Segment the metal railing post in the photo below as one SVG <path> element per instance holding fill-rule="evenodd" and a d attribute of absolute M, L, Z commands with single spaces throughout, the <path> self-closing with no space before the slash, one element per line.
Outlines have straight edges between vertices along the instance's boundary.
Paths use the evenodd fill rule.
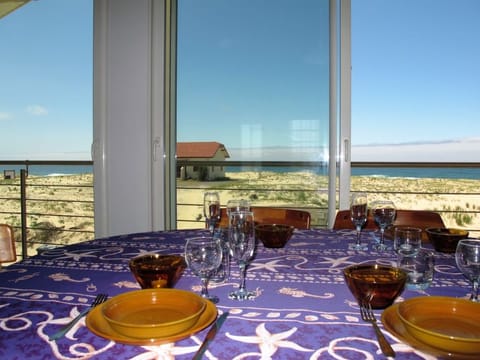
<path fill-rule="evenodd" d="M 26 170 L 21 168 L 20 172 L 21 178 L 20 187 L 21 219 L 21 230 L 22 252 L 22 259 L 24 259 L 28 256 L 27 251 L 27 218 L 26 211 L 27 213 L 26 206 Z"/>

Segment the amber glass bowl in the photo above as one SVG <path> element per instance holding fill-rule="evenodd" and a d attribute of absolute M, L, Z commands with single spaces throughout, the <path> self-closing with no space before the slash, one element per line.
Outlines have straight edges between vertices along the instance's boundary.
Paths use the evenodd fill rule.
<path fill-rule="evenodd" d="M 178 255 L 144 254 L 130 260 L 129 265 L 131 271 L 137 281 L 143 289 L 150 288 L 173 288 L 183 273 L 187 265 L 183 256 Z"/>
<path fill-rule="evenodd" d="M 374 264 L 363 264 L 359 265 L 353 265 L 346 268 L 343 271 L 346 282 L 349 289 L 359 304 L 370 304 L 373 309 L 382 309 L 387 307 L 392 304 L 397 297 L 403 292 L 407 278 L 407 273 L 403 270 L 399 268 Z"/>
<path fill-rule="evenodd" d="M 429 240 L 432 244 L 435 250 L 439 252 L 448 253 L 455 253 L 457 245 L 460 240 L 469 237 L 469 232 L 465 230 L 461 229 L 451 228 L 428 228 L 424 231 L 426 231 Z"/>
<path fill-rule="evenodd" d="M 280 248 L 284 247 L 291 237 L 294 231 L 294 227 L 289 225 L 281 224 L 258 224 L 255 228 L 255 235 L 257 239 L 261 240 L 265 247 L 272 248 Z"/>

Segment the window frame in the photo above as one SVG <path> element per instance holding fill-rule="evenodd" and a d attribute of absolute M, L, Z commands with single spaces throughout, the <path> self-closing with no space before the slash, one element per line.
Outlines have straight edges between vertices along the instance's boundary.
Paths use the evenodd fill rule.
<path fill-rule="evenodd" d="M 132 0 L 94 1 L 94 116 L 92 155 L 94 168 L 95 237 L 100 237 L 142 231 L 176 229 L 176 118 L 175 114 L 176 44 L 176 22 L 177 0 L 150 0 L 142 2 Z M 349 121 L 349 106 L 345 106 L 345 94 L 338 87 L 350 78 L 341 72 L 350 71 L 346 57 L 337 75 L 339 57 L 337 31 L 350 31 L 344 19 L 351 0 L 329 0 L 331 35 L 331 75 L 329 173 L 329 225 L 336 209 L 338 191 L 341 199 L 348 198 L 348 193 L 343 193 L 349 182 L 348 172 L 340 169 L 341 187 L 336 189 L 338 176 L 337 165 L 340 153 L 338 147 L 343 144 L 344 161 L 338 162 L 340 167 L 349 166 L 349 140 L 347 128 L 340 127 L 341 131 L 338 135 L 339 122 Z M 124 171 L 127 164 L 133 168 L 131 172 Z M 135 146 L 125 146 L 126 142 L 135 144 Z M 341 49 L 349 45 L 342 43 Z"/>

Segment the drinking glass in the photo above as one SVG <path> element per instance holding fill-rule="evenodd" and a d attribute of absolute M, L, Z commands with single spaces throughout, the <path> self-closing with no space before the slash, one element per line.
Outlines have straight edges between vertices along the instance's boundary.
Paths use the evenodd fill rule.
<path fill-rule="evenodd" d="M 421 247 L 421 238 L 422 230 L 419 228 L 404 226 L 400 226 L 395 228 L 394 235 L 394 249 L 397 253 L 401 251 L 405 254 L 410 253 L 414 253 L 418 251 Z"/>
<path fill-rule="evenodd" d="M 388 200 L 383 200 L 381 201 L 376 201 L 372 206 L 372 210 L 373 216 L 375 220 L 380 228 L 380 239 L 379 243 L 375 245 L 375 250 L 382 251 L 388 249 L 384 242 L 384 235 L 385 229 L 389 226 L 393 224 L 395 218 L 396 210 L 395 206 L 393 202 Z"/>
<path fill-rule="evenodd" d="M 210 278 L 216 271 L 222 260 L 222 248 L 220 239 L 209 237 L 196 237 L 187 239 L 185 247 L 185 259 L 189 267 L 195 275 L 200 277 L 202 285 L 201 296 L 216 304 L 219 300 L 217 296 L 213 296 L 208 293 L 208 283 Z"/>
<path fill-rule="evenodd" d="M 232 212 L 239 211 L 250 211 L 250 204 L 248 200 L 242 199 L 234 199 L 228 201 L 226 207 L 227 216 L 229 217 Z"/>
<path fill-rule="evenodd" d="M 476 302 L 480 302 L 478 295 L 479 291 L 480 271 L 480 240 L 466 239 L 462 239 L 457 245 L 455 256 L 457 266 L 463 274 L 472 284 L 472 290 L 470 300 Z"/>
<path fill-rule="evenodd" d="M 365 224 L 367 220 L 367 193 L 355 193 L 351 195 L 350 206 L 350 213 L 352 222 L 357 230 L 356 244 L 349 244 L 349 249 L 354 250 L 368 250 L 368 244 L 361 244 L 361 229 Z"/>
<path fill-rule="evenodd" d="M 212 235 L 217 224 L 220 220 L 221 215 L 220 208 L 220 198 L 218 192 L 204 192 L 204 214 L 206 221 L 207 227 Z"/>
<path fill-rule="evenodd" d="M 408 278 L 406 284 L 406 289 L 417 290 L 424 290 L 428 288 L 433 281 L 434 271 L 434 253 L 428 249 L 419 248 L 415 251 L 411 251 L 410 249 L 405 250 L 401 247 L 397 253 L 397 260 L 398 258 L 397 266 L 407 272 Z"/>
<path fill-rule="evenodd" d="M 231 212 L 229 219 L 229 242 L 228 242 L 230 254 L 235 261 L 238 263 L 240 274 L 240 282 L 239 289 L 230 293 L 228 298 L 236 300 L 243 300 L 252 299 L 256 296 L 256 292 L 247 291 L 245 284 L 246 268 L 255 251 L 255 228 L 253 211 L 239 211 L 237 212 Z"/>

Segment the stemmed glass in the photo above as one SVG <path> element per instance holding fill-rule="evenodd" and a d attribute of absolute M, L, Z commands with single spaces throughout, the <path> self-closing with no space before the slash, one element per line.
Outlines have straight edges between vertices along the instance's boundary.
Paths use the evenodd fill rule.
<path fill-rule="evenodd" d="M 220 220 L 221 216 L 220 203 L 220 198 L 218 192 L 204 192 L 204 214 L 208 228 L 211 234 L 213 234 L 216 225 Z"/>
<path fill-rule="evenodd" d="M 231 212 L 229 219 L 229 248 L 230 254 L 238 263 L 240 274 L 240 282 L 239 289 L 230 293 L 228 298 L 236 300 L 243 300 L 252 299 L 256 296 L 255 292 L 246 290 L 245 282 L 246 270 L 247 266 L 255 251 L 255 241 L 254 216 L 252 211 L 239 211 L 237 212 Z"/>
<path fill-rule="evenodd" d="M 478 302 L 480 301 L 479 297 L 480 267 L 480 240 L 466 239 L 462 239 L 457 245 L 455 256 L 457 266 L 467 279 L 472 282 L 472 292 L 470 298 L 471 301 Z"/>
<path fill-rule="evenodd" d="M 242 199 L 234 199 L 228 201 L 226 207 L 227 216 L 230 216 L 231 213 L 237 211 L 250 211 L 250 204 L 248 200 Z"/>
<path fill-rule="evenodd" d="M 213 296 L 208 293 L 208 283 L 210 278 L 217 270 L 222 260 L 222 248 L 220 240 L 221 239 L 209 237 L 196 237 L 187 239 L 185 247 L 185 259 L 189 267 L 195 275 L 200 277 L 202 285 L 201 296 L 215 303 L 216 303 L 220 300 L 217 296 Z"/>
<path fill-rule="evenodd" d="M 355 244 L 349 244 L 349 249 L 354 250 L 368 250 L 368 244 L 361 244 L 361 229 L 365 224 L 367 220 L 367 194 L 362 192 L 360 193 L 354 193 L 351 195 L 350 208 L 350 213 L 352 222 L 356 229 L 357 235 Z"/>
<path fill-rule="evenodd" d="M 384 234 L 385 230 L 388 226 L 392 225 L 395 219 L 396 211 L 395 205 L 392 201 L 386 200 L 382 200 L 380 201 L 376 201 L 372 206 L 372 210 L 374 218 L 380 228 L 381 235 L 380 236 L 380 242 L 374 246 L 377 251 L 382 251 L 388 249 L 384 242 Z"/>

